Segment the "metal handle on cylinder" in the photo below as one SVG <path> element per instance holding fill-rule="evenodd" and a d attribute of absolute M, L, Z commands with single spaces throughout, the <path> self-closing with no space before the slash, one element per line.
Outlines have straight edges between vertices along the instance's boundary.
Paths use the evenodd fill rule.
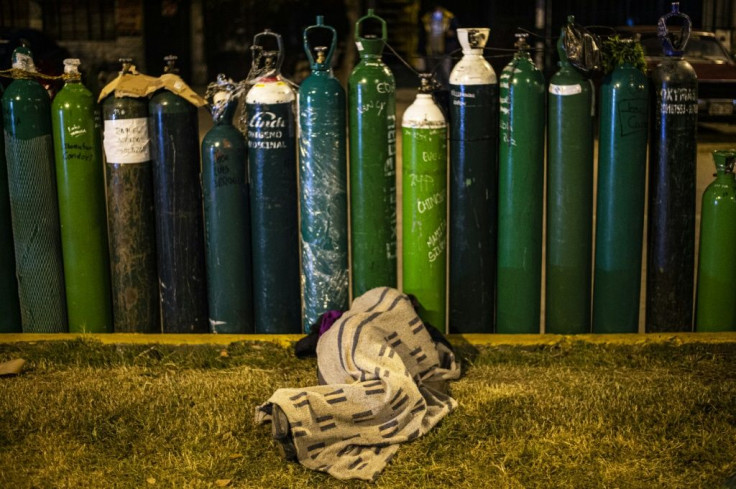
<path fill-rule="evenodd" d="M 681 56 L 684 51 L 691 34 L 692 24 L 690 17 L 679 10 L 679 2 L 673 2 L 671 11 L 660 17 L 658 21 L 658 36 L 662 42 L 665 55 L 670 56 Z M 680 30 L 679 37 L 668 32 L 667 21 L 673 18 L 679 18 L 683 19 L 683 24 Z"/>

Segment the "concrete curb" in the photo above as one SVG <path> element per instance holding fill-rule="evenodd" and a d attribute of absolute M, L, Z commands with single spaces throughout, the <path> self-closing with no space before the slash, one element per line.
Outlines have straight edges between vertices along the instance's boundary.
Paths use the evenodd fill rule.
<path fill-rule="evenodd" d="M 736 343 L 736 332 L 723 332 L 721 333 L 680 333 L 560 335 L 522 334 L 518 335 L 482 334 L 448 335 L 449 341 L 455 345 L 491 346 L 550 346 L 560 344 L 567 344 L 579 341 L 594 344 L 628 345 L 669 343 L 675 345 L 689 343 Z M 250 341 L 275 343 L 287 347 L 305 336 L 300 334 L 283 334 L 277 335 L 255 334 L 146 334 L 124 333 L 98 334 L 66 333 L 45 334 L 27 333 L 0 333 L 0 344 L 17 343 L 28 343 L 50 341 L 66 341 L 84 339 L 99 341 L 104 344 L 158 344 L 181 345 L 227 345 L 234 342 Z"/>

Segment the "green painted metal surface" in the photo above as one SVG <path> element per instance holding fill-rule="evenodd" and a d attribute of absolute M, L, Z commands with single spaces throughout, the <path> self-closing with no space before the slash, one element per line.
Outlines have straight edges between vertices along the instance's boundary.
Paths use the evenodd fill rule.
<path fill-rule="evenodd" d="M 81 82 L 81 77 L 68 81 L 53 100 L 51 110 L 55 156 L 66 295 L 70 332 L 91 333 L 111 332 L 113 328 L 104 184 L 104 168 L 102 158 L 100 117 L 92 94 Z M 73 71 L 78 74 L 75 64 Z"/>
<path fill-rule="evenodd" d="M 406 110 L 402 123 L 402 251 L 403 292 L 416 296 L 419 306 L 419 314 L 423 321 L 446 333 L 447 245 L 447 128 L 444 118 L 429 93 L 419 93 L 415 102 Z"/>
<path fill-rule="evenodd" d="M 23 332 L 67 332 L 67 317 L 55 171 L 49 96 L 45 89 L 33 79 L 18 78 L 9 85 L 2 98 L 3 123 L 5 138 L 5 150 L 8 172 L 10 203 L 15 244 L 16 270 L 23 328 Z M 14 67 L 34 70 L 30 51 L 25 48 L 18 48 L 13 55 Z"/>
<path fill-rule="evenodd" d="M 356 22 L 356 35 L 360 61 L 350 75 L 348 91 L 349 97 L 350 161 L 352 280 L 353 298 L 375 287 L 397 285 L 396 236 L 396 193 L 395 150 L 396 128 L 395 105 L 395 82 L 392 72 L 381 60 L 381 54 L 387 37 L 386 24 L 369 9 L 369 14 Z M 382 37 L 363 37 L 362 24 L 367 21 L 378 22 L 382 25 Z"/>
<path fill-rule="evenodd" d="M 548 143 L 546 267 L 546 332 L 556 334 L 588 333 L 590 329 L 591 294 L 592 222 L 593 152 L 593 86 L 569 62 L 561 46 L 561 37 L 557 47 L 560 54 L 560 70 L 550 79 L 548 102 Z"/>
<path fill-rule="evenodd" d="M 730 150 L 715 151 L 713 155 L 717 172 L 716 179 L 706 189 L 702 198 L 696 318 L 696 328 L 697 332 L 736 331 L 736 252 L 736 181 L 733 170 L 736 159 L 736 149 Z"/>
<path fill-rule="evenodd" d="M 243 134 L 233 126 L 232 121 L 237 102 L 233 100 L 227 104 L 221 114 L 215 117 L 215 125 L 204 137 L 202 144 L 202 180 L 204 208 L 206 257 L 210 331 L 216 333 L 254 333 L 253 306 L 252 266 L 249 188 L 247 177 L 247 147 Z"/>
<path fill-rule="evenodd" d="M 544 75 L 535 67 L 524 43 L 510 63 L 505 67 L 500 76 L 499 201 L 497 316 L 496 331 L 500 333 L 539 333 L 540 323 L 544 165 L 545 87 Z"/>
<path fill-rule="evenodd" d="M 300 136 L 299 140 L 302 290 L 303 304 L 302 324 L 306 332 L 316 323 L 320 315 L 328 310 L 344 310 L 348 309 L 349 289 L 347 200 L 346 105 L 345 91 L 333 75 L 330 67 L 337 37 L 333 27 L 324 26 L 322 16 L 317 16 L 317 24 L 306 29 L 304 33 L 305 51 L 312 67 L 312 74 L 302 82 L 299 91 Z M 308 36 L 320 30 L 327 31 L 331 36 L 331 47 L 317 47 L 317 59 L 313 55 Z"/>
<path fill-rule="evenodd" d="M 5 140 L 4 135 L 0 139 L 0 333 L 14 333 L 22 331 L 22 325 L 18 295 L 13 237 L 10 204 L 8 188 L 8 175 L 5 154 Z M 3 92 L 2 86 L 0 86 L 0 99 L 2 98 Z M 1 105 L 0 106 L 0 124 L 2 124 Z M 2 132 L 2 125 L 0 125 L 0 132 Z"/>
<path fill-rule="evenodd" d="M 601 88 L 596 234 L 593 315 L 593 333 L 633 333 L 638 331 L 640 299 L 645 182 L 648 128 L 648 81 L 645 74 L 627 62 L 619 66 L 604 78 Z"/>

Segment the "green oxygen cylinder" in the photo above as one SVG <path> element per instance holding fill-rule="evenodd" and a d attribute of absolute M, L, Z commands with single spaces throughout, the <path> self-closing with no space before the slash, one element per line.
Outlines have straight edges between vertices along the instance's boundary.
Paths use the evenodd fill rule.
<path fill-rule="evenodd" d="M 446 333 L 446 284 L 447 242 L 447 125 L 442 111 L 433 100 L 429 75 L 422 75 L 421 86 L 415 100 L 406 110 L 402 119 L 402 203 L 403 207 L 402 226 L 403 251 L 402 255 L 403 289 L 405 293 L 414 295 L 419 303 L 419 314 L 423 321 Z"/>
<path fill-rule="evenodd" d="M 0 333 L 14 333 L 23 331 L 18 296 L 11 215 L 10 203 L 8 189 L 8 175 L 5 154 L 4 134 L 0 139 Z M 2 131 L 2 107 L 0 103 L 0 131 Z M 2 86 L 0 84 L 0 99 L 2 98 L 3 92 Z"/>
<path fill-rule="evenodd" d="M 381 61 L 381 54 L 387 38 L 386 22 L 374 14 L 372 9 L 368 9 L 368 14 L 356 22 L 356 45 L 361 59 L 350 75 L 348 85 L 349 103 L 350 164 L 352 277 L 353 298 L 375 287 L 397 285 L 396 262 L 396 194 L 395 149 L 396 142 L 395 83 L 392 71 Z M 378 22 L 381 27 L 381 37 L 363 34 L 363 24 L 367 22 Z"/>
<path fill-rule="evenodd" d="M 239 100 L 234 96 L 238 87 L 223 75 L 218 75 L 217 81 L 208 88 L 214 121 L 214 126 L 204 137 L 202 144 L 202 179 L 205 227 L 205 238 L 210 332 L 215 333 L 254 333 L 249 188 L 247 177 L 247 147 L 243 134 L 231 123 Z"/>
<path fill-rule="evenodd" d="M 551 78 L 548 91 L 548 145 L 546 277 L 546 332 L 556 334 L 588 333 L 590 329 L 591 293 L 593 155 L 593 86 L 570 63 L 563 48 L 564 28 L 558 42 L 559 64 L 560 68 Z M 575 18 L 568 16 L 568 23 L 572 24 Z"/>
<path fill-rule="evenodd" d="M 736 331 L 736 252 L 736 181 L 733 170 L 736 159 L 736 149 L 714 151 L 713 155 L 717 172 L 715 180 L 706 188 L 702 199 L 696 318 L 696 330 L 700 332 L 707 331 Z"/>
<path fill-rule="evenodd" d="M 691 23 L 689 17 L 679 12 L 679 3 L 672 3 L 672 11 L 659 19 L 658 30 L 665 56 L 651 74 L 653 90 L 652 104 L 652 133 L 649 165 L 649 188 L 646 305 L 646 332 L 692 331 L 695 254 L 695 234 L 698 90 L 696 72 L 682 55 L 690 35 Z M 678 31 L 679 35 L 669 31 L 666 23 L 669 18 L 678 18 L 682 26 Z"/>
<path fill-rule="evenodd" d="M 333 74 L 330 65 L 336 45 L 337 35 L 333 27 L 324 25 L 322 16 L 318 16 L 316 24 L 304 30 L 304 47 L 312 69 L 312 74 L 302 82 L 299 91 L 299 118 L 300 126 L 299 149 L 300 173 L 302 294 L 304 307 L 302 321 L 306 332 L 315 324 L 321 314 L 328 310 L 344 310 L 348 308 L 349 291 L 347 226 L 347 164 L 345 121 L 345 92 Z M 316 46 L 316 61 L 310 46 L 309 35 L 319 34 L 319 30 L 331 36 L 330 47 Z"/>
<path fill-rule="evenodd" d="M 56 182 L 49 96 L 45 89 L 27 73 L 36 71 L 30 49 L 21 46 L 13 52 L 12 59 L 13 67 L 24 71 L 9 85 L 2 98 L 3 123 L 5 138 L 5 155 L 7 160 L 10 204 L 15 245 L 16 269 L 23 331 L 36 333 L 67 332 L 67 316 Z"/>
<path fill-rule="evenodd" d="M 545 81 L 542 72 L 533 64 L 526 41 L 527 34 L 517 34 L 517 50 L 512 61 L 505 67 L 500 76 L 499 158 L 498 257 L 497 310 L 496 331 L 503 334 L 514 333 L 539 334 L 540 320 L 544 163 Z"/>
<path fill-rule="evenodd" d="M 56 162 L 56 172 L 66 290 L 66 295 L 70 332 L 87 333 L 112 332 L 112 313 L 104 186 L 104 169 L 102 158 L 100 117 L 92 94 L 81 82 L 78 59 L 65 59 L 64 70 L 67 81 L 52 102 L 51 112 Z"/>
<path fill-rule="evenodd" d="M 449 241 L 450 252 L 449 323 L 453 333 L 480 333 L 493 331 L 495 295 L 497 226 L 498 84 L 496 74 L 491 66 L 482 56 L 490 30 L 486 28 L 458 29 L 458 38 L 463 49 L 463 56 L 450 73 L 450 221 Z"/>
<path fill-rule="evenodd" d="M 252 245 L 254 276 L 254 308 L 256 333 L 284 334 L 301 332 L 301 309 L 299 275 L 298 201 L 296 147 L 296 95 L 289 81 L 281 76 L 280 70 L 284 54 L 281 36 L 267 30 L 256 35 L 253 44 L 253 71 L 260 73 L 246 95 L 248 154 L 251 187 Z M 277 42 L 278 50 L 264 50 L 264 44 L 269 38 Z"/>
<path fill-rule="evenodd" d="M 596 234 L 593 315 L 593 333 L 634 333 L 638 331 L 640 302 L 643 228 L 648 127 L 648 80 L 643 71 L 627 60 L 605 76 L 601 85 Z M 618 50 L 635 41 L 625 40 L 616 44 Z"/>
<path fill-rule="evenodd" d="M 156 257 L 152 173 L 149 143 L 148 118 L 148 104 L 146 98 L 120 97 L 113 93 L 105 98 L 102 105 L 104 123 L 103 144 L 106 160 L 106 179 L 109 241 L 110 246 L 114 331 L 119 332 L 160 332 L 159 304 Z M 131 59 L 121 59 L 122 65 L 121 77 L 133 77 Z"/>
<path fill-rule="evenodd" d="M 149 103 L 149 129 L 151 141 L 151 158 L 153 167 L 154 199 L 159 290 L 162 329 L 164 333 L 204 333 L 209 330 L 207 304 L 206 274 L 202 200 L 200 174 L 198 108 L 185 98 L 163 88 L 153 95 Z M 168 55 L 165 59 L 164 77 L 172 77 L 173 88 L 186 86 L 177 75 L 176 56 Z"/>

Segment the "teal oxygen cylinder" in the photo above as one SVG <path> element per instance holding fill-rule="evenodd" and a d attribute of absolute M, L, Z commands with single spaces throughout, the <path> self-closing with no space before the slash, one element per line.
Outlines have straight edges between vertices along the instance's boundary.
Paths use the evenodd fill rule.
<path fill-rule="evenodd" d="M 391 70 L 383 63 L 381 56 L 387 37 L 386 22 L 368 9 L 368 14 L 357 21 L 355 26 L 356 40 L 360 61 L 351 73 L 348 84 L 348 101 L 350 145 L 350 190 L 352 278 L 353 299 L 377 286 L 397 286 L 396 193 L 396 144 L 395 81 Z M 377 23 L 381 26 L 381 37 L 364 34 L 363 25 L 370 22 Z"/>
<path fill-rule="evenodd" d="M 323 24 L 323 16 L 318 16 L 316 24 L 304 30 L 304 47 L 312 69 L 312 74 L 302 82 L 299 91 L 299 114 L 300 132 L 299 143 L 300 181 L 302 294 L 304 307 L 302 317 L 303 328 L 308 332 L 311 326 L 317 323 L 319 316 L 327 310 L 344 310 L 348 308 L 349 291 L 347 225 L 346 99 L 344 90 L 332 73 L 331 62 L 336 45 L 337 37 L 334 28 Z M 309 35 L 319 31 L 325 31 L 332 36 L 329 48 L 324 46 L 310 47 Z"/>
<path fill-rule="evenodd" d="M 253 333 L 253 299 L 249 186 L 247 176 L 247 144 L 242 134 L 233 124 L 233 118 L 238 102 L 236 85 L 222 75 L 218 75 L 217 81 L 208 87 L 208 97 L 215 125 L 204 137 L 202 144 L 202 178 L 205 230 L 205 239 L 210 332 L 234 334 Z"/>
<path fill-rule="evenodd" d="M 22 331 L 22 326 L 18 294 L 11 215 L 8 187 L 8 176 L 3 135 L 0 139 L 0 333 L 14 333 Z M 0 99 L 2 98 L 3 92 L 2 86 L 0 84 Z M 2 124 L 2 113 L 0 104 L 0 124 Z M 2 131 L 2 125 L 0 125 L 0 131 Z"/>
<path fill-rule="evenodd" d="M 28 74 L 36 71 L 31 52 L 27 47 L 19 47 L 13 52 L 12 59 L 13 67 L 24 71 L 9 85 L 2 98 L 3 123 L 5 139 L 5 154 L 7 162 L 10 203 L 15 244 L 16 270 L 23 331 L 35 333 L 67 332 L 67 315 L 60 231 L 59 212 L 52 135 L 50 98 L 46 90 Z"/>
<path fill-rule="evenodd" d="M 644 65 L 642 50 L 640 61 L 643 65 L 637 68 L 633 40 L 618 41 L 608 40 L 604 46 L 611 44 L 618 52 L 629 52 L 628 57 L 604 77 L 601 87 L 596 234 L 593 315 L 593 333 L 634 333 L 638 331 L 640 301 L 645 182 L 648 128 L 649 83 L 642 69 Z"/>
<path fill-rule="evenodd" d="M 548 91 L 548 151 L 546 263 L 546 333 L 560 334 L 588 333 L 590 329 L 591 296 L 593 153 L 593 84 L 576 70 L 570 62 L 563 47 L 564 29 L 557 45 L 561 67 L 550 80 Z M 574 24 L 574 17 L 568 16 L 568 24 Z"/>
<path fill-rule="evenodd" d="M 253 46 L 253 72 L 258 74 L 246 96 L 247 134 L 251 189 L 252 238 L 255 328 L 257 333 L 298 333 L 302 331 L 299 273 L 299 252 L 295 106 L 296 96 L 289 81 L 281 76 L 280 69 L 284 54 L 281 36 L 267 30 L 255 36 Z M 277 50 L 266 50 L 262 43 L 270 39 L 276 42 Z"/>
<path fill-rule="evenodd" d="M 429 324 L 446 333 L 446 307 L 447 221 L 447 124 L 441 110 L 432 97 L 432 86 L 428 74 L 421 77 L 421 86 L 415 100 L 406 110 L 402 119 L 402 199 L 403 208 L 402 227 L 403 252 L 402 257 L 403 291 L 416 297 L 419 304 L 418 313 L 425 324 Z"/>
<path fill-rule="evenodd" d="M 482 56 L 490 30 L 488 28 L 458 29 L 458 37 L 463 49 L 463 56 L 450 73 L 450 233 L 450 255 L 449 320 L 452 333 L 491 333 L 494 326 L 497 230 L 498 86 L 496 74 L 491 66 Z"/>
<path fill-rule="evenodd" d="M 496 332 L 501 334 L 516 333 L 537 334 L 540 329 L 544 163 L 545 93 L 545 83 L 544 76 L 531 59 L 525 34 L 517 34 L 517 53 L 500 75 L 500 114 L 499 118 L 500 136 L 499 140 L 498 267 Z"/>

